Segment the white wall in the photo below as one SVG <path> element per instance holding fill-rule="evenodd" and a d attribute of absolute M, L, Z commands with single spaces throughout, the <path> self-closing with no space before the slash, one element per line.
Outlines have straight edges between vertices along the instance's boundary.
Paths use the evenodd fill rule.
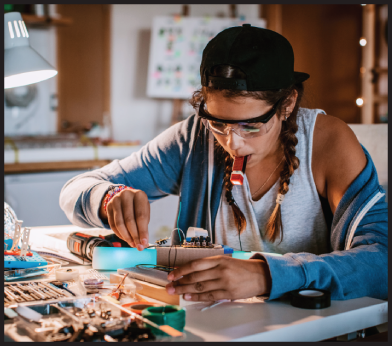
<path fill-rule="evenodd" d="M 172 104 L 171 100 L 151 99 L 146 96 L 148 61 L 152 20 L 156 16 L 179 14 L 182 9 L 182 5 L 130 5 L 112 5 L 111 24 L 111 111 L 114 140 L 140 140 L 143 145 L 170 126 Z M 229 5 L 189 5 L 190 16 L 229 16 Z M 247 19 L 258 19 L 259 5 L 237 5 L 239 15 L 243 15 Z M 192 114 L 192 108 L 184 103 L 184 114 Z"/>
<path fill-rule="evenodd" d="M 45 135 L 55 133 L 57 129 L 57 111 L 51 110 L 51 95 L 57 94 L 57 76 L 36 84 L 37 90 L 37 97 L 27 108 L 17 107 L 10 108 L 5 107 L 4 117 L 5 135 L 16 135 L 20 134 L 33 135 Z M 46 60 L 56 68 L 56 28 L 52 27 L 37 29 L 39 28 L 32 28 L 28 26 L 27 28 L 29 35 L 30 46 L 34 49 Z M 13 88 L 21 94 L 25 94 L 24 87 Z"/>

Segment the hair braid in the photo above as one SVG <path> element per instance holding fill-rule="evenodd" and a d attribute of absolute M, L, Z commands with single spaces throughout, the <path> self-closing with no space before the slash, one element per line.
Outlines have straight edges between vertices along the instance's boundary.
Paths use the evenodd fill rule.
<path fill-rule="evenodd" d="M 268 105 L 273 105 L 280 100 L 284 100 L 278 111 L 278 116 L 284 114 L 284 110 L 289 98 L 294 92 L 298 94 L 295 106 L 287 120 L 282 122 L 282 127 L 280 136 L 280 140 L 284 153 L 285 161 L 280 176 L 280 182 L 279 193 L 275 207 L 266 227 L 265 235 L 267 240 L 273 242 L 280 236 L 283 241 L 283 229 L 281 217 L 280 195 L 285 195 L 289 190 L 290 178 L 294 172 L 299 166 L 299 160 L 295 155 L 298 140 L 295 135 L 298 129 L 297 120 L 297 115 L 304 91 L 304 87 L 302 83 L 298 83 L 286 88 L 277 90 L 254 91 L 223 89 L 212 87 L 204 87 L 194 92 L 192 97 L 189 101 L 193 108 L 197 111 L 201 103 L 207 101 L 209 95 L 219 93 L 227 99 L 234 99 L 238 97 L 249 97 L 254 99 L 267 101 Z M 219 145 L 218 145 L 224 152 L 217 157 L 225 161 L 224 187 L 226 190 L 226 199 L 231 206 L 233 211 L 235 223 L 240 234 L 246 229 L 246 220 L 244 215 L 239 208 L 232 195 L 232 189 L 233 185 L 230 181 L 233 160 L 227 152 Z M 242 79 L 246 78 L 246 74 L 236 67 L 227 65 L 217 65 L 208 73 L 212 76 L 227 78 L 237 78 Z"/>
<path fill-rule="evenodd" d="M 289 191 L 290 178 L 299 166 L 299 159 L 295 156 L 298 140 L 295 134 L 297 132 L 298 128 L 295 117 L 289 117 L 287 120 L 282 122 L 282 128 L 280 136 L 280 140 L 284 151 L 284 155 L 285 159 L 283 168 L 280 174 L 280 181 L 279 194 L 284 195 Z M 269 241 L 273 242 L 280 236 L 281 242 L 283 239 L 283 226 L 281 216 L 281 205 L 278 200 L 266 226 L 266 233 L 265 235 Z"/>
<path fill-rule="evenodd" d="M 233 160 L 230 155 L 227 151 L 224 158 L 225 164 L 225 172 L 223 182 L 224 180 L 224 187 L 226 190 L 225 196 L 227 201 L 231 207 L 234 215 L 235 224 L 240 234 L 245 231 L 246 227 L 246 219 L 244 215 L 236 203 L 233 197 L 232 193 L 232 189 L 233 185 L 230 180 L 232 170 Z"/>

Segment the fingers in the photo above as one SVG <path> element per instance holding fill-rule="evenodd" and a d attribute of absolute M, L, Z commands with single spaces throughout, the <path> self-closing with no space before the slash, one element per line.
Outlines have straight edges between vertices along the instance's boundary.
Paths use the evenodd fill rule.
<path fill-rule="evenodd" d="M 109 225 L 116 235 L 128 243 L 132 247 L 137 247 L 139 251 L 143 250 L 148 244 L 148 225 L 150 217 L 150 206 L 147 195 L 142 190 L 123 190 L 108 203 L 107 208 L 107 215 Z"/>
<path fill-rule="evenodd" d="M 131 236 L 138 250 L 142 250 L 140 247 L 140 242 L 138 234 L 138 231 L 134 215 L 134 201 L 133 194 L 128 194 L 126 195 L 124 194 L 121 199 L 121 207 L 122 213 L 124 220 L 124 224 L 125 228 L 130 236 Z"/>
<path fill-rule="evenodd" d="M 121 206 L 121 203 L 119 199 L 114 199 L 111 201 L 113 205 L 113 213 L 114 223 L 117 230 L 120 234 L 122 239 L 132 246 L 131 244 L 135 245 L 135 241 L 131 235 L 128 231 L 127 227 L 126 227 Z"/>
<path fill-rule="evenodd" d="M 218 290 L 223 288 L 223 285 L 220 279 L 217 280 L 213 280 L 197 282 L 195 283 L 186 285 L 170 286 L 172 283 L 166 286 L 168 294 L 178 294 L 193 293 L 197 293 L 208 292 Z"/>
<path fill-rule="evenodd" d="M 216 291 L 211 291 L 203 293 L 188 293 L 184 294 L 184 298 L 185 300 L 194 301 L 215 301 L 225 299 L 231 299 L 231 295 L 228 291 L 224 290 L 214 290 Z"/>
<path fill-rule="evenodd" d="M 145 246 L 148 245 L 148 224 L 150 220 L 150 206 L 147 195 L 143 191 L 139 191 L 135 194 L 134 201 L 134 214 L 137 226 L 138 234 L 138 238 L 141 244 Z"/>
<path fill-rule="evenodd" d="M 220 276 L 221 278 L 219 267 L 215 267 L 209 270 L 193 272 L 176 281 L 173 282 L 173 286 L 183 285 L 196 283 L 199 282 L 218 279 Z"/>
<path fill-rule="evenodd" d="M 110 227 L 118 237 L 126 241 L 125 239 L 116 227 L 114 219 L 114 210 L 113 212 L 114 207 L 112 203 L 109 203 L 107 206 L 107 214 L 108 222 Z M 132 242 L 128 242 L 129 245 L 133 247 L 135 246 L 133 240 Z"/>
<path fill-rule="evenodd" d="M 192 261 L 174 270 L 168 275 L 167 279 L 171 281 L 174 281 L 182 276 L 188 275 L 189 274 L 193 272 L 205 270 L 213 268 L 217 266 L 218 266 L 222 259 L 222 256 L 211 256 L 213 257 L 208 257 Z"/>

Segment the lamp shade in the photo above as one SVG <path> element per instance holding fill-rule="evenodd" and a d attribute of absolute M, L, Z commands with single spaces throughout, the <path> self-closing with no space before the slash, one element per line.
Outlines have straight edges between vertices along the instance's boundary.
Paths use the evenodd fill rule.
<path fill-rule="evenodd" d="M 57 72 L 53 66 L 52 66 L 29 45 L 29 36 L 27 30 L 20 13 L 16 12 L 11 12 L 4 15 L 4 88 L 6 89 L 36 83 L 55 76 Z"/>

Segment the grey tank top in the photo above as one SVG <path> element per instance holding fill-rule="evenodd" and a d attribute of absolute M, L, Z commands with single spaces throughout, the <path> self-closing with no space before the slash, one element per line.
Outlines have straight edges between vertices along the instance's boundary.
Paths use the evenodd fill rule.
<path fill-rule="evenodd" d="M 283 228 L 283 241 L 269 242 L 264 237 L 266 224 L 275 206 L 279 187 L 279 179 L 267 193 L 259 201 L 253 201 L 246 175 L 242 186 L 236 185 L 232 188 L 233 197 L 248 221 L 246 229 L 241 235 L 242 251 L 252 251 L 283 254 L 290 252 L 296 253 L 301 252 L 307 252 L 319 255 L 330 251 L 329 233 L 316 187 L 313 177 L 311 165 L 312 153 L 313 133 L 317 114 L 326 112 L 321 110 L 300 108 L 297 115 L 298 130 L 296 134 L 298 141 L 296 148 L 296 155 L 300 161 L 299 167 L 293 174 L 290 180 L 289 189 L 281 205 L 281 212 Z M 235 224 L 232 210 L 225 197 L 225 189 L 223 189 L 215 223 L 215 243 L 224 244 L 238 250 L 241 248 L 238 234 Z"/>

